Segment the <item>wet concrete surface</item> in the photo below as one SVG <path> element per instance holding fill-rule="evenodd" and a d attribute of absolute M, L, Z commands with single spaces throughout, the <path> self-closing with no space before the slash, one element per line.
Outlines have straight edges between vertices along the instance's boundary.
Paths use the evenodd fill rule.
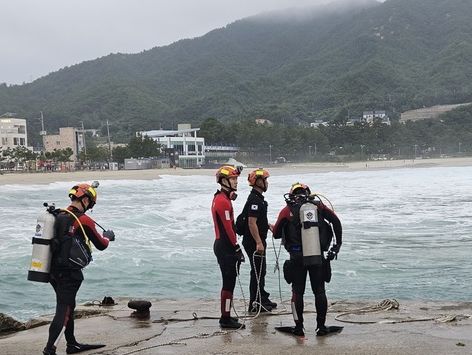
<path fill-rule="evenodd" d="M 255 319 L 245 319 L 246 329 L 228 331 L 220 329 L 218 324 L 219 310 L 219 300 L 152 300 L 153 305 L 148 319 L 139 319 L 131 316 L 134 311 L 126 307 L 128 299 L 120 299 L 117 306 L 109 307 L 79 307 L 89 309 L 100 309 L 103 315 L 78 319 L 75 326 L 77 339 L 82 342 L 107 344 L 106 348 L 82 353 L 84 354 L 120 355 L 181 354 L 317 354 L 321 353 L 342 354 L 472 354 L 472 302 L 400 302 L 399 309 L 374 311 L 377 302 L 366 302 L 338 301 L 331 304 L 326 325 L 339 325 L 345 327 L 342 333 L 323 337 L 315 337 L 315 316 L 312 303 L 306 303 L 305 326 L 305 338 L 298 337 L 278 332 L 274 328 L 281 325 L 293 326 L 293 319 L 289 312 L 290 306 L 287 301 L 271 314 L 261 314 Z M 48 336 L 48 325 L 0 337 L 0 351 L 1 355 L 40 354 Z M 65 341 L 61 340 L 57 354 L 65 354 Z M 243 311 L 245 306 L 239 301 L 235 309 Z M 334 317 L 340 317 L 344 322 L 337 321 Z M 358 312 L 361 308 L 368 312 Z"/>

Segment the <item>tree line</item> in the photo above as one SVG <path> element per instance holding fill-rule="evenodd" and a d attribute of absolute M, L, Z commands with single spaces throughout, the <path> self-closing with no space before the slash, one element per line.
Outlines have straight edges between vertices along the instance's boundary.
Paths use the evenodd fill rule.
<path fill-rule="evenodd" d="M 63 163 L 68 163 L 72 162 L 71 158 L 73 154 L 72 148 L 56 149 L 51 152 L 44 152 L 36 153 L 23 146 L 18 146 L 14 148 L 9 147 L 5 148 L 0 147 L 0 168 L 6 170 L 35 170 L 38 168 L 47 168 L 52 170 Z"/>
<path fill-rule="evenodd" d="M 300 126 L 288 126 L 280 124 L 266 125 L 259 125 L 252 121 L 242 121 L 226 124 L 214 118 L 209 118 L 202 123 L 200 135 L 206 138 L 206 145 L 234 145 L 239 146 L 241 150 L 249 160 L 260 161 L 274 160 L 278 157 L 283 157 L 291 161 L 342 160 L 362 160 L 379 158 L 406 159 L 418 157 L 438 157 L 446 155 L 468 154 L 472 152 L 472 106 L 465 106 L 443 115 L 437 119 L 401 123 L 397 120 L 393 120 L 390 126 L 376 121 L 372 124 L 358 123 L 351 126 L 346 124 L 346 119 L 341 117 L 325 126 L 320 126 L 316 128 Z"/>

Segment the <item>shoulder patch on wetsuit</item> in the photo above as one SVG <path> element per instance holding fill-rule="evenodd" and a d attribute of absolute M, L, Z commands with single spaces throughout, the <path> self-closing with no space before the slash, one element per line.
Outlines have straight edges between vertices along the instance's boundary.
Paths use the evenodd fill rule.
<path fill-rule="evenodd" d="M 256 211 L 258 210 L 258 205 L 256 204 L 252 204 L 251 206 L 251 210 Z"/>
<path fill-rule="evenodd" d="M 225 216 L 226 220 L 230 221 L 231 220 L 230 211 L 226 210 L 225 211 Z"/>

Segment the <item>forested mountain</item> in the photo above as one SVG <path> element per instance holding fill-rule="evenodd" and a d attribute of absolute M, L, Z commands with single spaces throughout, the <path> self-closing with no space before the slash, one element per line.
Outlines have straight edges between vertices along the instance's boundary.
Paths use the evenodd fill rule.
<path fill-rule="evenodd" d="M 123 137 L 135 130 L 167 127 L 178 122 L 199 123 L 211 116 L 226 122 L 260 116 L 288 124 L 303 121 L 309 122 L 316 118 L 332 119 L 348 110 L 352 114 L 359 114 L 366 109 L 383 109 L 394 112 L 431 105 L 472 101 L 472 8 L 470 0 L 388 0 L 383 3 L 360 0 L 349 5 L 328 6 L 303 12 L 273 13 L 244 19 L 195 39 L 182 40 L 168 46 L 151 49 L 138 54 L 115 54 L 62 69 L 28 84 L 16 86 L 0 85 L 0 112 L 15 112 L 26 118 L 37 117 L 42 110 L 46 117 L 46 125 L 49 130 L 66 125 L 76 125 L 82 120 L 89 127 L 98 127 L 107 120 L 112 121 L 114 133 Z M 30 131 L 39 130 L 39 121 L 30 120 Z"/>

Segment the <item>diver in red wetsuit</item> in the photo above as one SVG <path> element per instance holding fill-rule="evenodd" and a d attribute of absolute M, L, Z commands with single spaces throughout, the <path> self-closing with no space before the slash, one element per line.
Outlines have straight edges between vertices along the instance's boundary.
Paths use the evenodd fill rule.
<path fill-rule="evenodd" d="M 74 335 L 74 311 L 76 304 L 76 296 L 83 280 L 82 268 L 91 261 L 91 242 L 99 251 L 107 248 L 110 241 L 115 241 L 115 236 L 112 230 L 104 231 L 103 236 L 95 229 L 95 222 L 84 213 L 93 207 L 97 200 L 97 194 L 95 188 L 88 184 L 77 184 L 69 192 L 71 203 L 67 210 L 62 210 L 57 214 L 55 224 L 55 235 L 51 247 L 53 252 L 50 276 L 50 282 L 56 294 L 56 312 L 49 329 L 49 335 L 47 344 L 43 351 L 45 355 L 56 355 L 56 348 L 63 331 L 67 342 L 66 353 L 71 354 L 104 347 L 104 344 L 82 344 L 77 341 Z M 77 259 L 77 252 L 82 253 Z"/>
<path fill-rule="evenodd" d="M 244 261 L 244 257 L 240 247 L 237 243 L 237 240 L 234 223 L 234 215 L 232 202 L 236 197 L 238 178 L 242 170 L 240 167 L 227 166 L 223 166 L 216 172 L 216 181 L 222 188 L 215 193 L 211 209 L 213 218 L 215 233 L 214 251 L 222 274 L 221 305 L 221 316 L 219 323 L 222 328 L 230 328 L 235 329 L 244 328 L 244 325 L 239 322 L 237 318 L 231 317 L 231 311 L 233 295 L 240 263 Z"/>

